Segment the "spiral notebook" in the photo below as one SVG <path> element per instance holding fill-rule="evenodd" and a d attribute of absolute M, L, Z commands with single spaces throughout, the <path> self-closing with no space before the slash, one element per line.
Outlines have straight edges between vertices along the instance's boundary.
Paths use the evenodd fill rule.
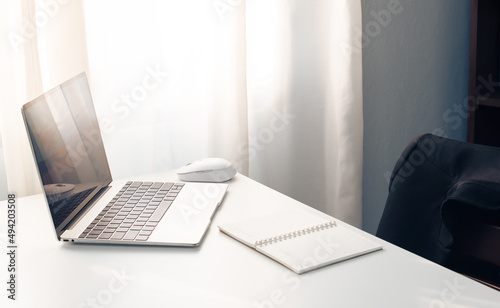
<path fill-rule="evenodd" d="M 338 262 L 382 249 L 382 245 L 359 232 L 355 232 L 333 218 L 327 219 L 315 216 L 300 210 L 291 210 L 278 212 L 268 215 L 228 224 L 218 225 L 220 231 L 280 263 L 296 273 L 300 274 Z"/>

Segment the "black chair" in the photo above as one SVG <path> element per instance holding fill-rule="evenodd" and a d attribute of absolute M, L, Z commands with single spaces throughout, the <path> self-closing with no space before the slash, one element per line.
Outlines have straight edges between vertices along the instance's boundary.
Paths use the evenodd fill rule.
<path fill-rule="evenodd" d="M 406 147 L 397 162 L 390 179 L 388 199 L 377 232 L 377 236 L 436 263 L 480 281 L 500 290 L 500 148 L 460 142 L 427 134 L 417 137 Z"/>

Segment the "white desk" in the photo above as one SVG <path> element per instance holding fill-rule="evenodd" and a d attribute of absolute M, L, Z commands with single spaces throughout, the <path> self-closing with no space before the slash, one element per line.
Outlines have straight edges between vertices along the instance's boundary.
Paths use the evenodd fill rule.
<path fill-rule="evenodd" d="M 214 220 L 201 246 L 196 248 L 144 247 L 97 245 L 78 245 L 58 242 L 53 233 L 47 210 L 41 195 L 37 195 L 18 199 L 18 255 L 17 264 L 18 274 L 17 299 L 15 303 L 6 299 L 7 262 L 6 253 L 2 253 L 1 264 L 2 282 L 0 307 L 33 307 L 263 307 L 500 307 L 500 293 L 383 241 L 383 250 L 313 271 L 299 276 L 272 260 L 219 232 L 216 224 L 231 222 L 289 207 L 301 207 L 318 214 L 323 214 L 238 174 L 232 181 L 225 199 Z M 0 208 L 2 243 L 6 251 L 6 202 L 2 202 Z M 172 173 L 154 177 L 157 180 L 176 180 Z"/>

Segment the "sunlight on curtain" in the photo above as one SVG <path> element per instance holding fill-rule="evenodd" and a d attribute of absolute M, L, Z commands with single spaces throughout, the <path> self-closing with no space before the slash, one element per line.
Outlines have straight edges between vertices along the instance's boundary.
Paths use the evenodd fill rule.
<path fill-rule="evenodd" d="M 244 157 L 237 152 L 238 145 L 245 146 L 247 131 L 245 76 L 245 15 L 244 5 L 222 20 L 210 1 L 199 1 L 149 1 L 133 2 L 114 1 L 85 3 L 90 75 L 94 97 L 101 122 L 105 128 L 104 135 L 113 174 L 117 176 L 152 172 L 176 168 L 196 159 L 212 156 L 223 157 L 234 161 L 240 171 L 246 172 L 247 168 Z"/>
<path fill-rule="evenodd" d="M 274 1 L 256 0 L 247 2 L 248 97 L 250 130 L 249 136 L 250 172 L 251 177 L 283 193 L 356 226 L 361 226 L 362 131 L 363 133 L 361 54 L 347 46 L 360 46 L 354 42 L 354 31 L 361 23 L 361 7 L 359 1 Z"/>
<path fill-rule="evenodd" d="M 88 72 L 88 62 L 84 16 L 83 11 L 83 0 L 57 0 L 52 1 L 40 0 L 36 0 L 37 6 L 37 15 L 38 49 L 40 56 L 40 64 L 42 71 L 43 91 L 46 91 L 56 86 L 83 71 Z"/>
<path fill-rule="evenodd" d="M 1 35 L 0 46 L 2 57 L 0 57 L 2 72 L 0 76 L 0 92 L 2 99 L 0 103 L 0 133 L 2 138 L 3 152 L 3 157 L 5 161 L 5 167 L 7 190 L 20 196 L 36 193 L 41 191 L 28 142 L 20 110 L 21 105 L 39 92 L 41 85 L 39 75 L 39 65 L 36 53 L 37 38 L 36 33 L 35 8 L 34 1 L 28 0 L 21 1 L 2 1 L 0 9 L 2 15 L 0 18 L 2 34 Z M 3 194 L 0 199 L 7 198 Z"/>

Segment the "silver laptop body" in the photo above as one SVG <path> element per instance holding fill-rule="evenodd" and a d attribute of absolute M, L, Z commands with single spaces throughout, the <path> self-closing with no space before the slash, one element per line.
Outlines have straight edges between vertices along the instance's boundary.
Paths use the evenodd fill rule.
<path fill-rule="evenodd" d="M 137 178 L 133 181 L 113 181 L 109 167 L 85 72 L 81 73 L 22 106 L 22 112 L 38 172 L 56 235 L 58 240 L 68 242 L 85 243 L 182 246 L 196 246 L 200 244 L 211 222 L 212 217 L 222 201 L 228 186 L 227 184 L 205 183 L 174 183 Z"/>

